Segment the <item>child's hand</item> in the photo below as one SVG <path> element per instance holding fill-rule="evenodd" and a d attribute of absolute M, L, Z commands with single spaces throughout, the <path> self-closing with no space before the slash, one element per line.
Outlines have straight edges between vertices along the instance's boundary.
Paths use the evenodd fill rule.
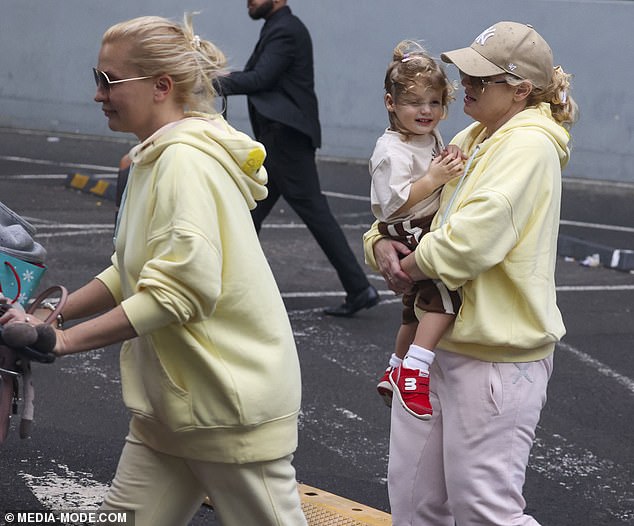
<path fill-rule="evenodd" d="M 461 149 L 457 146 L 453 144 L 449 144 L 441 153 L 441 157 L 449 157 L 453 159 L 459 159 L 466 160 L 467 156 L 462 153 Z"/>
<path fill-rule="evenodd" d="M 464 167 L 464 163 L 461 152 L 457 157 L 454 152 L 445 154 L 443 153 L 432 160 L 427 175 L 434 183 L 437 186 L 441 186 L 462 174 Z"/>

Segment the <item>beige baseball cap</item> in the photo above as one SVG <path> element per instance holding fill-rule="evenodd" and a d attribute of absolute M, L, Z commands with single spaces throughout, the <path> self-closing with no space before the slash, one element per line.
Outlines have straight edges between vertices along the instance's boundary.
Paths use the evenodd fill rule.
<path fill-rule="evenodd" d="M 531 81 L 537 88 L 545 88 L 550 84 L 553 73 L 553 59 L 552 52 L 548 44 L 530 25 L 513 22 L 503 21 L 495 24 L 482 32 L 469 47 L 442 53 L 441 58 L 444 62 L 455 64 L 461 71 L 470 76 L 479 77 L 485 77 L 508 73 L 522 79 Z"/>

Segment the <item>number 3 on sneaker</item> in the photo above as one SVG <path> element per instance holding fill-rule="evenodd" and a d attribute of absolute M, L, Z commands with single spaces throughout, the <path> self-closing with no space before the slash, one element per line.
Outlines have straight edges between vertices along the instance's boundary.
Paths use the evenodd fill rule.
<path fill-rule="evenodd" d="M 432 409 L 429 397 L 429 373 L 416 369 L 409 369 L 401 366 L 392 370 L 388 378 L 394 389 L 394 394 L 399 400 L 404 409 L 412 415 L 423 420 L 429 420 L 432 415 Z"/>

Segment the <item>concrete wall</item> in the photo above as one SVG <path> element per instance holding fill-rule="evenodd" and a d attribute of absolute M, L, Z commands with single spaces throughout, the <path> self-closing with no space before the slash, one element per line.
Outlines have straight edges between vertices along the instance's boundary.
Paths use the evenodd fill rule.
<path fill-rule="evenodd" d="M 634 182 L 634 99 L 630 93 L 634 84 L 634 41 L 631 28 L 634 21 L 634 2 L 630 0 L 613 1 L 507 0 L 289 0 L 289 4 L 311 30 L 315 48 L 317 87 L 324 138 L 320 156 L 366 159 L 387 122 L 382 101 L 382 79 L 394 45 L 403 38 L 420 39 L 435 56 L 446 50 L 466 46 L 485 28 L 502 19 L 532 23 L 552 46 L 556 62 L 575 75 L 574 94 L 583 116 L 573 131 L 574 154 L 566 176 Z M 217 43 L 228 54 L 232 68 L 241 69 L 256 41 L 262 23 L 252 21 L 246 14 L 246 0 L 111 0 L 107 2 L 91 0 L 0 0 L 0 127 L 20 127 L 110 135 L 98 105 L 93 102 L 94 88 L 90 68 L 95 64 L 102 32 L 114 22 L 149 13 L 180 19 L 185 11 L 201 11 L 194 21 L 198 34 Z M 470 121 L 463 113 L 459 95 L 441 129 L 446 140 Z M 239 128 L 249 131 L 244 97 L 231 98 L 228 118 Z M 450 76 L 456 78 L 455 68 L 449 67 Z"/>

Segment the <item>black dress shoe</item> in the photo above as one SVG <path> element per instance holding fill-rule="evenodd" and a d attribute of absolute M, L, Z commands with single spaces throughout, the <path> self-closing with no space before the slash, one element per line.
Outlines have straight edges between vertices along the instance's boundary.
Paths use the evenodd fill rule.
<path fill-rule="evenodd" d="M 328 315 L 342 317 L 352 317 L 357 312 L 362 309 L 367 309 L 372 307 L 379 303 L 380 299 L 378 292 L 374 287 L 370 285 L 364 290 L 352 297 L 347 297 L 344 303 L 336 307 L 332 307 L 324 309 L 324 313 Z"/>

